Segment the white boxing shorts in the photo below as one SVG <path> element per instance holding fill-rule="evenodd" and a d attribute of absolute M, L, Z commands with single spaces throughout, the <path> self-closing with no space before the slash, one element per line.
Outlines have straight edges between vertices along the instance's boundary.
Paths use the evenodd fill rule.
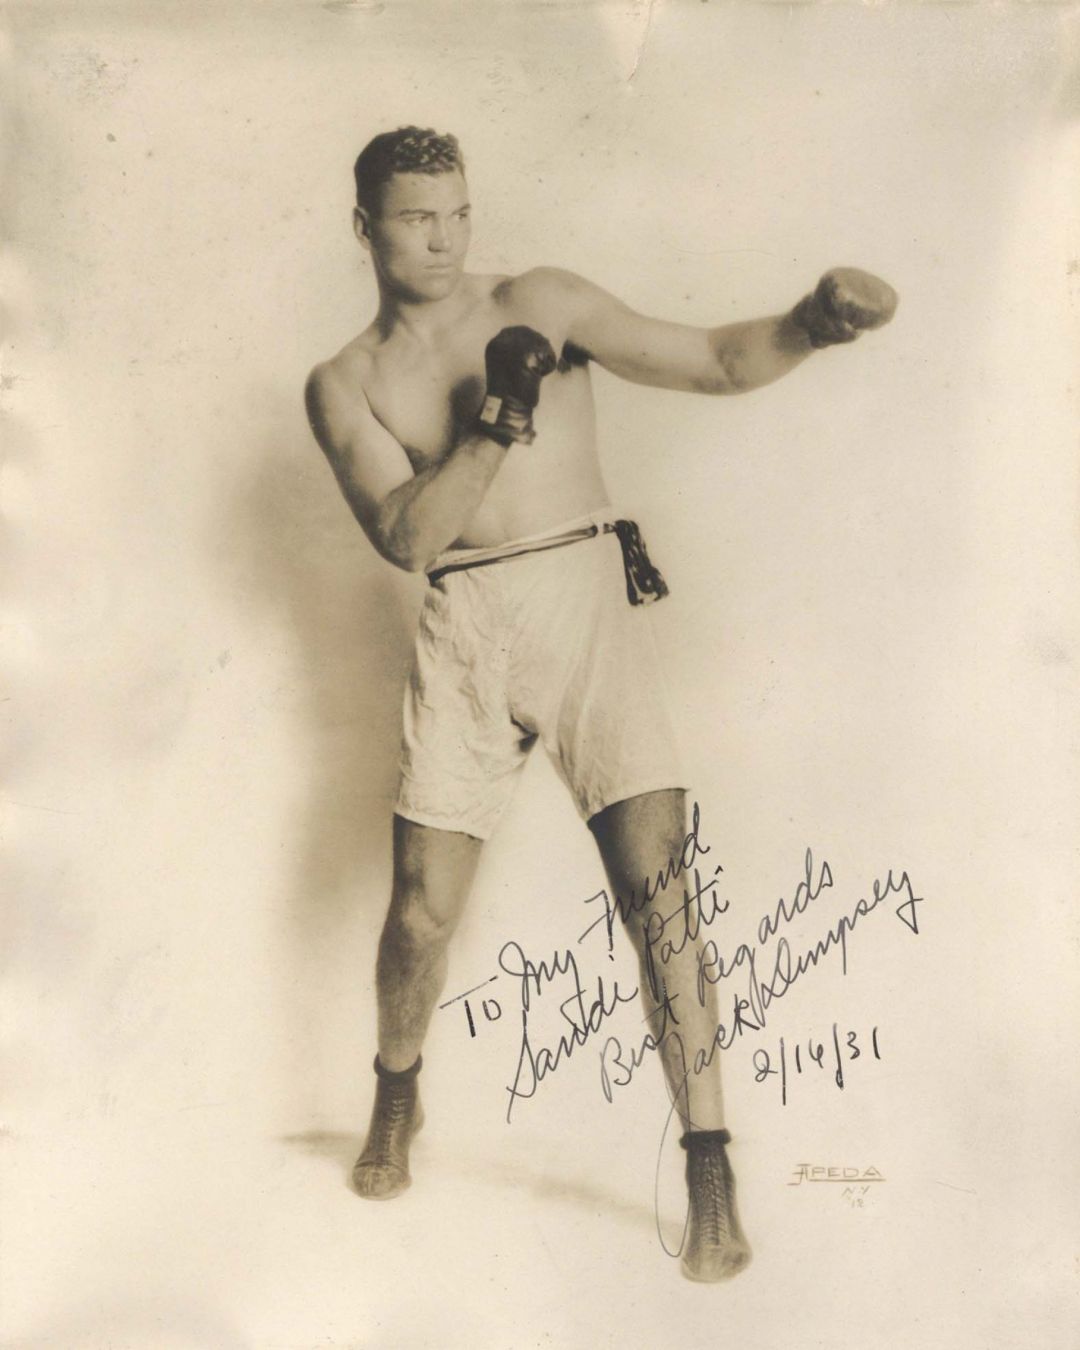
<path fill-rule="evenodd" d="M 394 811 L 412 822 L 488 839 L 509 800 L 529 752 L 539 738 L 586 821 L 610 804 L 647 792 L 686 786 L 668 713 L 660 666 L 646 605 L 628 603 L 629 570 L 608 509 L 535 536 L 490 549 L 448 551 L 428 568 L 432 581 L 421 612 L 414 662 L 405 696 L 400 788 Z M 553 546 L 560 536 L 584 532 L 576 542 Z"/>

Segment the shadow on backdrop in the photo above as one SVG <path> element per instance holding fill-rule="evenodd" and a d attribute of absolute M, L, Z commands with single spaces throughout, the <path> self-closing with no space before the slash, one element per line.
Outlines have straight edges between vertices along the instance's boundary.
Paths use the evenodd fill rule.
<path fill-rule="evenodd" d="M 283 858 L 293 874 L 284 888 L 286 913 L 280 936 L 285 959 L 280 979 L 289 1061 L 282 1086 L 291 1108 L 311 1119 L 340 1068 L 340 1039 L 328 1024 L 370 977 L 374 959 L 373 942 L 389 899 L 391 810 L 396 789 L 403 685 L 407 675 L 421 581 L 396 572 L 378 557 L 350 513 L 308 427 L 302 404 L 303 372 L 298 372 L 295 391 L 259 390 L 253 469 L 226 503 L 218 550 L 225 578 L 267 650 L 264 666 L 280 682 L 267 701 L 286 729 L 286 798 L 282 816 Z"/>
<path fill-rule="evenodd" d="M 593 1215 L 599 1210 L 618 1221 L 655 1232 L 656 1216 L 648 1203 L 629 1201 L 615 1188 L 585 1180 L 579 1176 L 559 1176 L 548 1169 L 523 1167 L 520 1159 L 510 1162 L 494 1158 L 489 1150 L 472 1152 L 458 1152 L 452 1161 L 442 1158 L 442 1172 L 458 1179 L 524 1193 L 538 1201 L 564 1201 Z M 305 1155 L 323 1159 L 340 1172 L 343 1185 L 349 1185 L 351 1168 L 365 1141 L 362 1133 L 314 1130 L 282 1136 L 281 1142 Z M 679 1245 L 682 1225 L 665 1220 L 662 1225 L 666 1241 Z M 414 1157 L 421 1158 L 425 1141 L 421 1133 L 414 1146 Z"/>

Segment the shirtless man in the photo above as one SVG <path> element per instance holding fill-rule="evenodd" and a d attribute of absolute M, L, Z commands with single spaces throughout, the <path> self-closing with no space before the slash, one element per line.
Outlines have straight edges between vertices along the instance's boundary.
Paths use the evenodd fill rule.
<path fill-rule="evenodd" d="M 642 895 L 644 881 L 682 853 L 687 837 L 683 777 L 655 676 L 657 660 L 643 604 L 666 592 L 629 522 L 614 522 L 596 451 L 590 361 L 637 384 L 723 395 L 757 388 L 791 371 L 817 348 L 844 341 L 891 318 L 897 296 L 883 281 L 849 268 L 831 272 L 791 313 L 707 330 L 644 317 L 576 274 L 544 267 L 513 277 L 466 273 L 470 206 L 457 140 L 412 126 L 374 138 L 356 161 L 355 233 L 374 266 L 381 302 L 371 325 L 310 375 L 306 392 L 308 418 L 349 505 L 376 550 L 393 565 L 430 577 L 405 708 L 401 782 L 393 823 L 393 889 L 377 960 L 378 1036 L 375 1103 L 367 1142 L 353 1170 L 353 1186 L 366 1198 L 389 1198 L 409 1185 L 408 1149 L 422 1118 L 417 1085 L 422 1043 L 447 972 L 447 948 L 466 901 L 479 856 L 534 741 L 541 738 L 594 836 L 615 896 Z M 751 1256 L 737 1216 L 717 1055 L 703 1073 L 687 1075 L 696 1049 L 712 1046 L 718 1021 L 715 997 L 698 998 L 698 944 L 690 942 L 658 972 L 644 957 L 649 905 L 620 914 L 639 957 L 642 999 L 655 1027 L 668 1089 L 682 1119 L 691 1220 L 681 1265 L 690 1279 L 720 1280 L 739 1272 Z"/>

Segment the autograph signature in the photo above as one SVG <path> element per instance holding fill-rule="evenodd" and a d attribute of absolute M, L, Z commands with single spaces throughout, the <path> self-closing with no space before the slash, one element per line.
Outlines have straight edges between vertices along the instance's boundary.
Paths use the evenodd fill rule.
<path fill-rule="evenodd" d="M 616 1088 L 626 1087 L 645 1058 L 665 1045 L 678 1044 L 688 1079 L 709 1068 L 718 1050 L 728 1049 L 746 1033 L 759 1033 L 767 1026 L 770 1007 L 836 950 L 842 976 L 847 974 L 850 938 L 860 921 L 888 907 L 913 935 L 919 933 L 918 907 L 922 903 L 906 870 L 873 879 L 869 892 L 828 921 L 821 935 L 798 948 L 785 931 L 795 919 L 806 914 L 835 883 L 828 861 L 816 866 L 811 849 L 805 850 L 803 874 L 789 899 L 781 898 L 756 922 L 753 941 L 744 940 L 725 953 L 707 931 L 731 906 L 718 892 L 723 867 L 715 866 L 703 877 L 704 861 L 712 849 L 702 838 L 700 806 L 694 802 L 691 825 L 679 853 L 626 897 L 599 891 L 583 903 L 601 903 L 602 911 L 575 941 L 541 959 L 528 955 L 517 941 L 505 942 L 497 955 L 499 973 L 440 1005 L 443 1009 L 463 1001 L 470 1037 L 478 1035 L 469 997 L 484 989 L 481 1011 L 488 1022 L 502 1018 L 503 1002 L 487 995 L 487 986 L 504 976 L 514 980 L 521 1031 L 514 1076 L 508 1087 L 507 1121 L 511 1121 L 515 1102 L 535 1096 L 542 1082 L 608 1027 L 621 1005 L 635 1002 L 641 989 L 603 976 L 583 977 L 575 951 L 596 929 L 603 929 L 610 955 L 616 924 L 648 908 L 644 926 L 643 971 L 655 1007 L 643 1036 L 608 1034 L 598 1048 L 600 1088 L 610 1102 Z M 679 1032 L 678 996 L 669 996 L 663 977 L 664 966 L 690 944 L 697 945 L 697 999 L 702 1007 L 714 987 L 728 1000 L 711 1040 L 687 1059 Z M 758 1079 L 780 1071 L 785 1102 L 788 1070 L 786 1048 L 781 1042 L 781 1067 L 776 1070 L 766 1050 L 754 1056 Z M 558 994 L 556 1031 L 538 1031 L 531 1019 L 552 1000 L 551 990 Z M 664 913 L 661 900 L 681 880 L 681 901 Z"/>
<path fill-rule="evenodd" d="M 732 981 L 729 1020 L 718 1022 L 710 1045 L 696 1050 L 689 1070 L 697 1076 L 711 1065 L 718 1050 L 727 1050 L 746 1032 L 760 1032 L 767 1024 L 770 1005 L 788 992 L 804 974 L 816 968 L 834 947 L 841 951 L 841 975 L 847 975 L 848 937 L 862 918 L 868 917 L 891 896 L 903 897 L 893 912 L 914 935 L 919 932 L 916 906 L 924 900 L 915 894 L 906 870 L 898 880 L 890 869 L 884 880 L 873 880 L 870 900 L 861 897 L 849 911 L 844 913 L 808 948 L 796 954 L 786 936 L 780 936 L 772 948 L 771 966 L 766 948 L 784 925 L 806 910 L 833 881 L 828 863 L 824 861 L 815 878 L 812 854 L 808 848 L 805 857 L 805 874 L 790 904 L 781 899 L 773 912 L 764 915 L 757 926 L 757 943 L 741 942 L 729 956 L 722 956 L 712 937 L 704 942 L 698 958 L 697 997 L 704 1006 L 707 987 Z M 658 1049 L 667 1031 L 666 1024 L 659 1036 L 647 1031 L 637 1044 L 626 1047 L 618 1036 L 608 1036 L 601 1051 L 601 1086 L 609 1101 L 614 1088 L 627 1086 L 648 1052 Z M 663 1022 L 675 1013 L 665 1002 Z"/>

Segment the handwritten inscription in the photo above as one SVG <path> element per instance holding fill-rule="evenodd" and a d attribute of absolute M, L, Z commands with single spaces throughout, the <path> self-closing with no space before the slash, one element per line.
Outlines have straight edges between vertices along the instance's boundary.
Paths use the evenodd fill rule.
<path fill-rule="evenodd" d="M 597 1056 L 600 1090 L 607 1101 L 631 1083 L 638 1067 L 656 1050 L 678 1055 L 687 1080 L 708 1070 L 717 1055 L 745 1036 L 760 1037 L 767 1028 L 772 1007 L 801 981 L 831 959 L 841 977 L 847 975 L 852 935 L 873 914 L 891 911 L 909 933 L 919 935 L 919 906 L 926 902 L 915 893 L 908 871 L 888 869 L 854 902 L 827 904 L 837 886 L 828 860 L 816 864 L 811 848 L 805 850 L 801 875 L 793 891 L 768 908 L 751 928 L 752 938 L 722 944 L 714 934 L 719 919 L 730 914 L 731 900 L 720 892 L 724 868 L 709 858 L 711 847 L 702 837 L 700 807 L 694 803 L 691 826 L 678 853 L 626 897 L 598 891 L 583 903 L 600 906 L 600 913 L 572 943 L 541 957 L 527 953 L 517 940 L 504 943 L 497 956 L 498 973 L 440 1005 L 462 1004 L 470 1039 L 476 1039 L 479 1028 L 517 1013 L 521 1028 L 512 1080 L 508 1085 L 507 1120 L 518 1101 L 535 1096 L 543 1082 L 591 1042 Z M 837 1088 L 843 1089 L 848 1066 L 865 1053 L 881 1059 L 877 1027 L 868 1036 L 834 1026 L 829 1038 L 757 1047 L 752 1058 L 756 1082 L 777 1081 L 785 1105 L 791 1077 L 827 1068 Z M 619 1008 L 637 1001 L 640 985 L 584 972 L 579 962 L 582 945 L 596 932 L 606 939 L 606 955 L 611 956 L 615 927 L 636 915 L 642 932 L 641 963 L 651 1014 L 630 1034 Z M 687 1049 L 679 1027 L 696 999 L 700 1008 L 711 1006 L 720 1010 L 711 1039 Z M 697 990 L 684 984 L 681 995 L 668 993 L 664 968 L 690 947 Z M 815 935 L 796 936 L 796 920 L 802 920 L 803 931 L 823 905 L 823 922 Z M 671 905 L 677 882 L 682 888 L 681 900 Z M 499 997 L 488 988 L 499 981 Z"/>
<path fill-rule="evenodd" d="M 845 1085 L 845 1067 L 863 1055 L 858 1032 L 851 1030 L 839 1031 L 837 1024 L 833 1022 L 830 1036 L 823 1040 L 812 1037 L 788 1045 L 783 1036 L 779 1038 L 778 1052 L 772 1053 L 764 1047 L 756 1048 L 752 1058 L 755 1082 L 762 1083 L 772 1076 L 779 1079 L 782 1105 L 786 1105 L 789 1071 L 799 1076 L 805 1071 L 812 1072 L 815 1065 L 820 1074 L 828 1061 L 832 1080 L 838 1089 L 843 1090 Z M 878 1026 L 874 1026 L 866 1041 L 873 1059 L 881 1060 Z"/>
<path fill-rule="evenodd" d="M 508 1088 L 507 1121 L 511 1119 L 514 1104 L 520 1098 L 533 1097 L 542 1081 L 594 1035 L 620 1004 L 637 1001 L 637 985 L 625 994 L 616 979 L 606 988 L 603 977 L 599 976 L 586 994 L 575 956 L 570 948 L 554 953 L 550 962 L 532 962 L 516 941 L 509 941 L 500 950 L 498 959 L 500 968 L 518 981 L 522 1028 L 517 1067 L 512 1084 Z M 561 975 L 572 985 L 572 993 L 558 1003 L 559 1013 L 568 1029 L 560 1034 L 553 1045 L 533 1046 L 528 1020 L 534 999 L 542 995 L 546 986 L 555 982 Z"/>

